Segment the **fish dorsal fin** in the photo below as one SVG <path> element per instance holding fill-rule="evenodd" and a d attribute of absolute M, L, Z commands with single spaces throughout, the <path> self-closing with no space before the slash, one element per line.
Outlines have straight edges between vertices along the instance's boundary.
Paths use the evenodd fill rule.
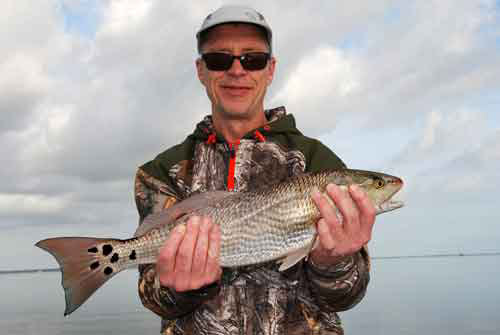
<path fill-rule="evenodd" d="M 157 213 L 147 216 L 142 223 L 137 229 L 134 235 L 136 237 L 141 236 L 154 229 L 167 225 L 173 224 L 176 220 L 185 215 L 195 211 L 215 204 L 216 203 L 229 196 L 238 194 L 234 192 L 222 191 L 211 191 L 209 192 L 199 193 L 177 203 L 172 206 Z"/>

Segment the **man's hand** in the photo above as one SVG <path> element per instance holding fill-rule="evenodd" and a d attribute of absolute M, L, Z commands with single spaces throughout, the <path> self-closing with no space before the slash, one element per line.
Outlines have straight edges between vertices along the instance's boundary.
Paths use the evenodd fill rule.
<path fill-rule="evenodd" d="M 348 192 L 342 190 L 336 185 L 330 183 L 327 187 L 327 194 L 337 207 L 342 215 L 342 221 L 337 217 L 335 209 L 326 197 L 318 192 L 313 192 L 312 197 L 321 214 L 321 218 L 317 223 L 317 228 L 319 240 L 315 248 L 310 255 L 314 264 L 321 266 L 328 266 L 333 265 L 341 261 L 347 256 L 354 254 L 370 241 L 376 213 L 374 206 L 368 197 L 360 188 L 355 185 L 351 185 Z"/>
<path fill-rule="evenodd" d="M 187 221 L 186 225 L 180 225 L 173 229 L 169 237 L 160 251 L 157 259 L 156 268 L 161 285 L 173 289 L 178 292 L 194 290 L 213 283 L 220 279 L 222 272 L 219 262 L 220 244 L 221 239 L 219 226 L 212 223 L 211 219 L 207 217 L 199 217 L 193 216 Z"/>

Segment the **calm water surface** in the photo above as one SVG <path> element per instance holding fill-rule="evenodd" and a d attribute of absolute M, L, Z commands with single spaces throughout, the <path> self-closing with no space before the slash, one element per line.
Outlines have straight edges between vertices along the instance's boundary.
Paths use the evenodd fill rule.
<path fill-rule="evenodd" d="M 373 261 L 371 282 L 366 298 L 351 311 L 342 313 L 346 334 L 447 334 L 462 335 L 500 334 L 499 308 L 500 304 L 500 257 L 496 256 L 478 257 L 430 258 L 410 259 L 381 259 Z M 64 302 L 59 273 L 8 274 L 0 276 L 0 334 L 10 335 L 25 334 L 55 335 L 60 334 L 118 334 L 123 335 L 159 333 L 159 318 L 142 307 L 136 293 L 137 271 L 126 271 L 114 278 L 102 288 L 85 304 L 68 318 L 63 316 Z"/>

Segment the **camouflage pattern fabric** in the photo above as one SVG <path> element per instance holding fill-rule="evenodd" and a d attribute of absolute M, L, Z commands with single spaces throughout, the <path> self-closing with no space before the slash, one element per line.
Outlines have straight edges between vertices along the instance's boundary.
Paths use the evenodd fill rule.
<path fill-rule="evenodd" d="M 359 302 L 364 296 L 369 279 L 369 256 L 365 249 L 332 268 L 320 270 L 305 260 L 284 272 L 279 272 L 275 262 L 224 270 L 221 282 L 194 291 L 179 293 L 159 285 L 153 264 L 140 266 L 139 295 L 144 305 L 162 318 L 161 334 L 263 334 L 267 335 L 286 334 L 344 334 L 337 312 L 349 309 Z M 194 193 L 227 189 L 230 154 L 229 145 L 216 134 L 212 126 L 211 117 L 207 116 L 185 142 L 168 150 L 138 169 L 135 184 L 136 204 L 142 221 L 147 215 L 157 212 Z M 294 119 L 282 107 L 265 111 L 269 123 L 241 139 L 235 152 L 234 191 L 243 191 L 282 181 L 291 176 L 324 168 L 343 168 L 343 164 L 338 157 L 316 140 L 306 138 L 295 127 Z"/>

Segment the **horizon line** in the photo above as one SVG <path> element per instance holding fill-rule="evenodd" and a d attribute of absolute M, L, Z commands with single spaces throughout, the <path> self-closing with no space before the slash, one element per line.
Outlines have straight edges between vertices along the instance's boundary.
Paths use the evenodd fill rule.
<path fill-rule="evenodd" d="M 370 258 L 373 260 L 380 260 L 397 259 L 420 258 L 432 258 L 455 257 L 467 257 L 490 256 L 500 256 L 500 251 L 498 252 L 490 252 L 468 253 L 449 253 L 435 254 L 413 255 L 408 255 L 386 256 L 376 256 Z M 26 273 L 49 272 L 60 272 L 60 268 L 36 268 L 32 269 L 6 270 L 0 270 L 0 275 L 5 274 L 21 274 Z"/>

